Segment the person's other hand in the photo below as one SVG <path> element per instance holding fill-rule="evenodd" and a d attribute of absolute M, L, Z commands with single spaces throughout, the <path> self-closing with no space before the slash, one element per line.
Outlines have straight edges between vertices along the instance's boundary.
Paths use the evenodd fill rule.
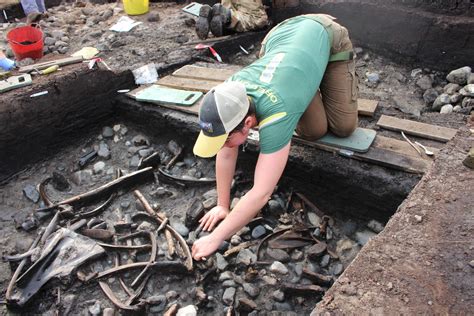
<path fill-rule="evenodd" d="M 214 253 L 218 248 L 222 242 L 222 240 L 219 240 L 215 238 L 212 234 L 211 234 L 201 238 L 194 242 L 193 246 L 192 247 L 192 257 L 196 260 L 200 260 Z"/>
<path fill-rule="evenodd" d="M 203 229 L 203 231 L 210 231 L 215 227 L 217 223 L 225 218 L 229 213 L 229 209 L 223 206 L 218 205 L 214 207 L 208 212 L 199 220 L 200 224 L 200 225 Z"/>

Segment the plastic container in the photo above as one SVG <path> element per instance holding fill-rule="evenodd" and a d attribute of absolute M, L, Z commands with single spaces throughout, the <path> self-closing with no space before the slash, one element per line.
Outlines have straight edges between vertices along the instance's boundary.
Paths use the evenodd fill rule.
<path fill-rule="evenodd" d="M 26 58 L 39 59 L 43 56 L 43 33 L 40 28 L 29 26 L 23 26 L 10 30 L 7 34 L 7 39 L 14 54 L 17 60 L 21 60 Z"/>
<path fill-rule="evenodd" d="M 125 12 L 129 15 L 139 15 L 147 13 L 149 10 L 149 0 L 123 0 L 123 4 Z"/>

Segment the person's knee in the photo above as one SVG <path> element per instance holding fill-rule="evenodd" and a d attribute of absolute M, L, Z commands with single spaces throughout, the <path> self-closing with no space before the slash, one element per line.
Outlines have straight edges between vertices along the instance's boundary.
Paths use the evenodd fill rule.
<path fill-rule="evenodd" d="M 327 132 L 327 126 L 321 126 L 317 128 L 308 129 L 298 128 L 296 129 L 296 133 L 302 138 L 306 140 L 313 141 L 314 141 L 324 136 Z"/>
<path fill-rule="evenodd" d="M 347 137 L 351 135 L 357 127 L 357 119 L 356 119 L 349 122 L 345 122 L 344 124 L 340 124 L 336 126 L 330 128 L 331 132 L 337 136 L 340 137 Z"/>

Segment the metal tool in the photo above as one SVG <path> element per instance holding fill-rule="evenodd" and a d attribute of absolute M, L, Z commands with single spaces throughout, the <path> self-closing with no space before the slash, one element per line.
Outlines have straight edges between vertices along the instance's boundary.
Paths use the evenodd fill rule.
<path fill-rule="evenodd" d="M 401 134 L 404 139 L 419 153 L 419 155 L 423 157 L 423 153 L 420 150 L 414 143 L 410 141 L 404 133 L 402 130 Z"/>
<path fill-rule="evenodd" d="M 425 154 L 429 156 L 433 156 L 434 154 L 434 152 L 430 151 L 427 147 L 418 142 L 415 141 L 415 144 L 419 146 L 424 150 Z"/>

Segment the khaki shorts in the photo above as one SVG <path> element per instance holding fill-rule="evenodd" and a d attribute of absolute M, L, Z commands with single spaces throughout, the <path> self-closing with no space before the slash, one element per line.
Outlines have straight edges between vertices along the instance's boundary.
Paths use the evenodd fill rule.
<path fill-rule="evenodd" d="M 355 63 L 353 59 L 346 61 L 341 61 L 329 62 L 321 82 L 319 89 L 310 103 L 307 109 L 301 117 L 296 129 L 297 134 L 303 138 L 310 140 L 315 140 L 325 135 L 328 130 L 340 137 L 347 137 L 356 129 L 358 122 L 357 100 L 358 96 L 358 80 L 355 70 Z M 331 47 L 331 54 L 346 51 L 350 51 L 353 49 L 347 29 L 334 21 L 333 17 L 321 14 L 316 14 L 312 15 L 306 15 L 310 18 L 315 16 L 324 21 L 325 26 L 331 29 L 333 36 L 333 41 Z M 261 57 L 263 54 L 264 46 L 271 32 L 264 39 L 260 53 Z"/>

